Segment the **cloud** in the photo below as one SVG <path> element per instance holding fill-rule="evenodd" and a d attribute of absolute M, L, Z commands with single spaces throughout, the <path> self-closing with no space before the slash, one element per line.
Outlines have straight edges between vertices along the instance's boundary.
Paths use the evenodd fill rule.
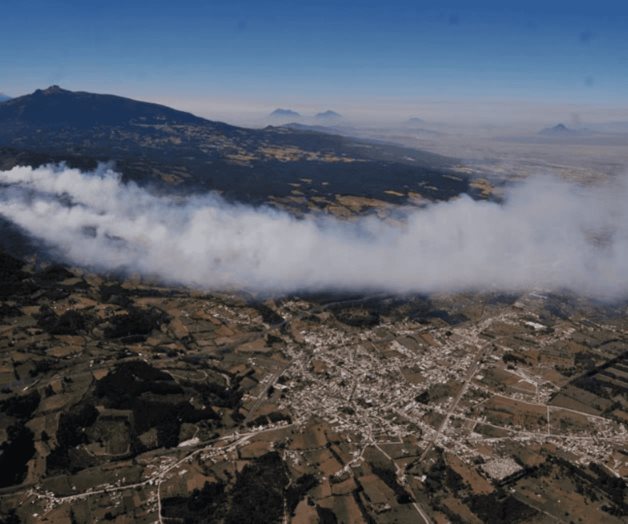
<path fill-rule="evenodd" d="M 535 289 L 568 290 L 598 298 L 620 298 L 628 296 L 628 188 L 624 180 L 612 186 L 583 187 L 550 178 L 534 178 L 511 188 L 502 203 L 473 200 L 467 196 L 417 209 L 399 209 L 399 225 L 368 216 L 353 222 L 313 215 L 298 219 L 280 211 L 227 203 L 215 194 L 185 197 L 158 196 L 132 183 L 126 184 L 106 165 L 86 174 L 60 165 L 39 168 L 19 167 L 0 172 L 0 214 L 50 246 L 64 260 L 90 268 L 134 272 L 167 282 L 209 289 L 240 289 L 273 293 L 286 293 L 302 290 L 384 290 L 392 292 L 487 291 L 509 291 Z"/>

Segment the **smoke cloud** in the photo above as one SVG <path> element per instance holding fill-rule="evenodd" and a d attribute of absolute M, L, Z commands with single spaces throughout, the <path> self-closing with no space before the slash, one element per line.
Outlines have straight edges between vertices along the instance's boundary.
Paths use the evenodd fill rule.
<path fill-rule="evenodd" d="M 300 290 L 382 290 L 394 292 L 557 290 L 567 290 L 599 298 L 622 298 L 628 296 L 628 187 L 623 181 L 610 187 L 583 187 L 550 178 L 534 178 L 511 188 L 501 203 L 473 200 L 467 196 L 417 209 L 400 209 L 401 223 L 395 224 L 370 216 L 351 222 L 315 215 L 299 219 L 278 210 L 231 204 L 212 194 L 182 198 L 158 196 L 132 183 L 124 184 L 113 170 L 103 165 L 94 172 L 85 173 L 62 166 L 18 167 L 0 173 L 0 214 L 47 244 L 69 262 L 100 270 L 124 270 L 167 282 L 209 289 L 240 289 L 280 294 Z"/>

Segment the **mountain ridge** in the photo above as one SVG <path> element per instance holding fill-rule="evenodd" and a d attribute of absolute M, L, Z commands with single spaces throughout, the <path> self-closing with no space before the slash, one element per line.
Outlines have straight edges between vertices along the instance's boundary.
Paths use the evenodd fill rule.
<path fill-rule="evenodd" d="M 421 194 L 430 199 L 447 199 L 469 189 L 467 177 L 457 174 L 453 179 L 447 171 L 453 160 L 434 154 L 384 143 L 375 143 L 327 132 L 272 126 L 261 129 L 249 129 L 206 119 L 162 105 L 110 95 L 68 91 L 56 85 L 0 104 L 0 164 L 6 168 L 28 159 L 41 163 L 71 159 L 76 166 L 95 166 L 98 161 L 115 162 L 126 180 L 189 191 L 219 191 L 228 198 L 256 203 L 267 203 L 269 198 L 294 196 L 295 184 L 303 185 L 302 179 L 312 180 L 307 188 L 301 188 L 305 207 L 311 196 L 346 194 L 398 201 L 411 192 Z"/>
<path fill-rule="evenodd" d="M 162 105 L 150 102 L 137 101 L 116 95 L 91 93 L 83 91 L 69 91 L 54 85 L 44 89 L 37 89 L 33 93 L 10 99 L 0 108 L 0 120 L 20 119 L 22 122 L 47 123 L 54 119 L 58 125 L 121 125 L 137 118 L 137 123 L 155 124 L 160 123 L 178 124 L 205 123 L 212 121 Z"/>

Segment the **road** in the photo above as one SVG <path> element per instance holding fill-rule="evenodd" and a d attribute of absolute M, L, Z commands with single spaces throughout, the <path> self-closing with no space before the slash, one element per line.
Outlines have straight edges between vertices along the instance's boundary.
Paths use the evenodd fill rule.
<path fill-rule="evenodd" d="M 191 459 L 195 456 L 201 453 L 213 450 L 223 453 L 227 453 L 245 443 L 253 437 L 263 433 L 285 428 L 293 424 L 286 424 L 278 427 L 270 427 L 235 435 L 231 434 L 198 444 L 199 448 L 194 450 L 165 468 L 157 472 L 149 478 L 143 481 L 135 483 L 90 490 L 77 494 L 57 497 L 50 493 L 38 493 L 35 489 L 31 492 L 38 498 L 47 500 L 49 504 L 49 509 L 43 515 L 59 504 L 69 503 L 96 495 L 103 494 L 110 494 L 146 486 L 151 485 L 157 485 L 157 500 L 158 522 L 163 523 L 161 512 L 162 508 L 160 491 L 161 485 L 167 478 L 167 474 L 173 470 Z M 215 445 L 220 442 L 236 438 L 232 442 L 224 447 L 216 448 Z"/>
<path fill-rule="evenodd" d="M 452 413 L 456 410 L 460 401 L 466 392 L 472 379 L 477 373 L 484 357 L 485 357 L 491 343 L 484 343 L 480 348 L 476 356 L 467 373 L 464 381 L 446 413 L 433 438 L 432 438 L 419 458 L 419 461 L 424 460 L 427 455 L 447 426 Z"/>
<path fill-rule="evenodd" d="M 410 490 L 411 492 L 413 491 L 411 487 L 405 480 L 405 476 L 403 472 L 399 467 L 394 461 L 391 456 L 380 447 L 378 443 L 372 443 L 382 454 L 388 458 L 395 467 L 397 475 L 398 480 L 400 480 L 404 486 Z M 420 516 L 425 524 L 431 524 L 433 522 L 429 516 L 418 503 L 416 500 L 416 497 L 413 492 L 412 494 L 415 499 L 415 502 L 411 504 Z"/>

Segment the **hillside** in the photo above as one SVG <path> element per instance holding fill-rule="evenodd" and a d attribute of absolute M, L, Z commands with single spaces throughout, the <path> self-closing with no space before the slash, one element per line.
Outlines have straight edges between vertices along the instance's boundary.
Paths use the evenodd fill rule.
<path fill-rule="evenodd" d="M 318 196 L 326 198 L 341 194 L 401 202 L 414 192 L 433 200 L 447 199 L 468 190 L 466 177 L 446 172 L 453 161 L 434 154 L 383 144 L 375 144 L 324 133 L 268 126 L 264 129 L 247 129 L 205 119 L 164 106 L 114 96 L 69 91 L 53 86 L 12 100 L 0 105 L 0 163 L 5 169 L 19 163 L 40 163 L 63 160 L 82 167 L 94 165 L 98 161 L 114 161 L 127 178 L 137 181 L 163 184 L 183 190 L 218 190 L 227 197 L 252 202 L 268 202 L 270 197 Z"/>

